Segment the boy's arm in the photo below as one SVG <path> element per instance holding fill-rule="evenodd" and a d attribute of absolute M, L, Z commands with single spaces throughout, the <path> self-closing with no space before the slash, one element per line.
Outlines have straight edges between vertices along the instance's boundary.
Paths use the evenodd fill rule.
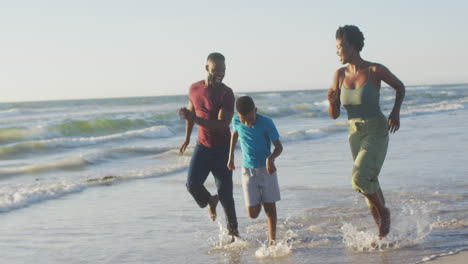
<path fill-rule="evenodd" d="M 281 143 L 279 139 L 276 140 L 272 142 L 275 148 L 273 152 L 267 157 L 266 164 L 267 170 L 270 175 L 272 175 L 277 170 L 275 165 L 274 162 L 277 157 L 282 153 L 283 148 Z"/>
<path fill-rule="evenodd" d="M 179 151 L 180 154 L 183 154 L 185 151 L 190 142 L 190 138 L 194 124 L 194 122 L 188 119 L 186 119 L 186 132 L 185 139 L 180 148 Z M 189 101 L 189 104 L 187 108 L 183 108 L 192 113 L 194 113 L 194 108 L 193 104 Z"/>
<path fill-rule="evenodd" d="M 233 170 L 235 169 L 234 160 L 234 153 L 235 147 L 237 143 L 238 137 L 238 133 L 235 131 L 232 132 L 230 147 L 229 158 L 228 163 L 227 165 L 229 170 Z"/>

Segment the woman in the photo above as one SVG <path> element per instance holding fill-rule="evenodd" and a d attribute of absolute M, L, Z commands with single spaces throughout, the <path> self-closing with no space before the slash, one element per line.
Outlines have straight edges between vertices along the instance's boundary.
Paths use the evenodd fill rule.
<path fill-rule="evenodd" d="M 357 26 L 347 25 L 336 30 L 337 53 L 341 63 L 348 65 L 337 70 L 334 76 L 333 85 L 328 91 L 329 109 L 330 116 L 334 119 L 339 117 L 341 103 L 346 108 L 348 116 L 349 141 L 354 162 L 352 173 L 352 184 L 354 189 L 364 195 L 379 232 L 379 239 L 383 239 L 390 231 L 390 211 L 385 206 L 385 201 L 378 180 L 378 176 L 386 155 L 389 137 L 388 132 L 395 133 L 400 128 L 399 112 L 405 93 L 404 84 L 383 65 L 367 61 L 361 58 L 360 53 L 364 45 L 364 36 Z M 396 90 L 396 99 L 388 121 L 382 113 L 379 104 L 379 93 L 382 80 Z"/>

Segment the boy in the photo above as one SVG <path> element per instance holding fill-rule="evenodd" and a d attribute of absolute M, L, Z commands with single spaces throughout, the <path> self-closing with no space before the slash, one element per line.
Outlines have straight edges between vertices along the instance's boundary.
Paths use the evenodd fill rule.
<path fill-rule="evenodd" d="M 269 230 L 269 246 L 273 245 L 276 237 L 276 228 L 277 218 L 275 202 L 280 201 L 280 193 L 274 160 L 279 156 L 282 151 L 282 145 L 280 141 L 278 132 L 272 120 L 265 116 L 257 114 L 257 109 L 252 99 L 248 96 L 241 96 L 236 103 L 236 109 L 239 115 L 232 118 L 233 130 L 231 141 L 228 165 L 229 170 L 234 170 L 234 149 L 240 136 L 241 147 L 243 155 L 242 182 L 245 202 L 249 216 L 254 219 L 258 217 L 262 203 L 267 215 Z M 270 151 L 271 141 L 275 147 L 272 153 Z"/>

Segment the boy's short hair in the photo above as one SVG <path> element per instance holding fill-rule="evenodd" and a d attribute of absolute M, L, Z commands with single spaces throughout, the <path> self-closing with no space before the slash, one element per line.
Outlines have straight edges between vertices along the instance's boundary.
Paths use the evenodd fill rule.
<path fill-rule="evenodd" d="M 225 57 L 221 53 L 215 52 L 210 54 L 209 54 L 207 58 L 207 62 L 210 61 L 225 61 Z"/>
<path fill-rule="evenodd" d="M 246 115 L 255 108 L 255 105 L 251 97 L 249 96 L 241 96 L 243 97 L 239 97 L 236 102 L 236 109 L 238 113 L 242 115 Z"/>

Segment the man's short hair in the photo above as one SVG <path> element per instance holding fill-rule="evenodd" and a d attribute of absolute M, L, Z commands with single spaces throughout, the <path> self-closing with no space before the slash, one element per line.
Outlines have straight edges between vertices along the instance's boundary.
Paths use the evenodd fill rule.
<path fill-rule="evenodd" d="M 364 38 L 363 34 L 357 26 L 351 25 L 346 25 L 338 28 L 336 32 L 336 39 L 340 39 L 345 41 L 352 46 L 358 51 L 360 52 L 362 49 L 364 45 Z"/>
<path fill-rule="evenodd" d="M 236 109 L 238 113 L 242 115 L 246 115 L 255 108 L 255 105 L 251 97 L 247 96 L 241 96 L 243 97 L 239 97 L 236 102 Z"/>
<path fill-rule="evenodd" d="M 225 57 L 220 53 L 215 52 L 210 54 L 209 54 L 207 58 L 207 62 L 210 61 L 225 61 Z"/>

